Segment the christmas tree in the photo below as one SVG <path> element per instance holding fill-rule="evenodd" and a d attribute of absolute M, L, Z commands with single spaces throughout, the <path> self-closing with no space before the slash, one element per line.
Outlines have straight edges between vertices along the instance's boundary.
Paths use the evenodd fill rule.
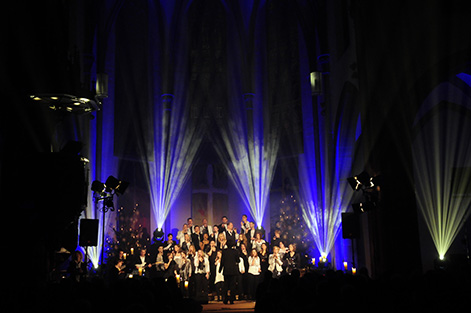
<path fill-rule="evenodd" d="M 140 223 L 140 213 L 138 209 L 138 205 L 137 203 L 131 211 L 127 210 L 127 211 L 122 207 L 118 209 L 117 226 L 113 228 L 115 236 L 107 238 L 107 255 L 108 259 L 115 257 L 120 249 L 124 251 L 127 255 L 132 255 L 137 254 L 139 249 L 144 248 L 150 245 L 150 236 L 147 231 Z"/>
<path fill-rule="evenodd" d="M 280 239 L 287 248 L 289 244 L 296 244 L 296 251 L 301 254 L 302 263 L 306 265 L 308 255 L 314 246 L 314 242 L 302 216 L 302 212 L 294 195 L 285 196 L 280 202 L 279 213 L 279 219 L 274 224 L 276 229 L 280 231 Z"/>

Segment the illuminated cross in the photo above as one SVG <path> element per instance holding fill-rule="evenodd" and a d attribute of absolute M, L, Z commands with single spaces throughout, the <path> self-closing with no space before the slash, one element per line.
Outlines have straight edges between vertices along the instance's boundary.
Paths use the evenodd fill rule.
<path fill-rule="evenodd" d="M 207 210 L 208 225 L 213 225 L 213 221 L 214 207 L 214 194 L 223 194 L 228 195 L 227 188 L 218 188 L 214 186 L 213 181 L 214 173 L 214 169 L 212 164 L 208 164 L 206 171 L 206 179 L 208 187 L 204 188 L 193 189 L 193 194 L 207 194 L 207 202 L 206 206 Z M 205 216 L 205 212 L 201 210 L 198 212 L 203 216 Z M 196 221 L 195 221 L 197 225 L 201 221 Z"/>

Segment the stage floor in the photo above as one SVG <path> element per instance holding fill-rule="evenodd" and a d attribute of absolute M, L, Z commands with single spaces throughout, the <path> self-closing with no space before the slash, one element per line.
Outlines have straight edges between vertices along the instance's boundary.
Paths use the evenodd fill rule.
<path fill-rule="evenodd" d="M 241 313 L 250 312 L 254 312 L 255 302 L 253 301 L 235 301 L 234 304 L 223 304 L 223 302 L 210 301 L 208 304 L 204 304 L 203 307 L 203 312 L 211 312 L 215 313 L 220 312 Z"/>

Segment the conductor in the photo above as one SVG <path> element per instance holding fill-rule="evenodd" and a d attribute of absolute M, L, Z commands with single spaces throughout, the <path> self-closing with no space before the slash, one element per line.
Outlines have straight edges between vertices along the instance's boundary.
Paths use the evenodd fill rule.
<path fill-rule="evenodd" d="M 224 277 L 223 298 L 223 303 L 226 304 L 229 302 L 233 305 L 236 291 L 236 277 L 239 273 L 239 265 L 238 267 L 239 259 L 239 254 L 236 249 L 235 245 L 232 245 L 226 249 L 222 250 L 221 265 L 218 271 L 223 273 Z M 230 295 L 228 299 L 228 290 L 230 290 Z"/>

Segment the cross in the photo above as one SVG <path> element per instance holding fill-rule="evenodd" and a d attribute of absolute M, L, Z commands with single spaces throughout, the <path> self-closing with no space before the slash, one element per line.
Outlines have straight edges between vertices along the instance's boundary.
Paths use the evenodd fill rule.
<path fill-rule="evenodd" d="M 213 203 L 213 196 L 215 193 L 220 194 L 228 194 L 227 189 L 216 188 L 213 184 L 213 176 L 214 170 L 212 164 L 208 164 L 206 171 L 206 175 L 208 186 L 208 188 L 193 189 L 192 193 L 203 193 L 208 195 L 207 200 L 207 209 L 208 225 L 213 225 L 213 208 L 214 210 Z M 204 212 L 198 212 L 203 216 L 205 216 Z"/>

